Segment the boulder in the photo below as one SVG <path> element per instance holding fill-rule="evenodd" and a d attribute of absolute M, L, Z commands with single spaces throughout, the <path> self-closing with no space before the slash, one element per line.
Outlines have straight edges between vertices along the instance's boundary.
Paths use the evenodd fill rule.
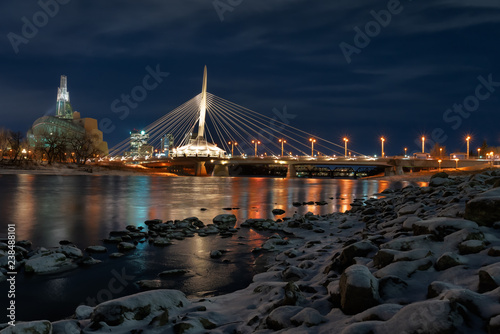
<path fill-rule="evenodd" d="M 303 309 L 292 317 L 290 319 L 293 325 L 298 326 L 304 324 L 308 327 L 312 327 L 320 324 L 326 322 L 326 318 L 320 314 L 317 310 L 309 307 Z"/>
<path fill-rule="evenodd" d="M 83 252 L 78 248 L 73 246 L 67 245 L 63 245 L 58 248 L 57 252 L 63 253 L 66 257 L 71 258 L 79 258 L 83 257 Z"/>
<path fill-rule="evenodd" d="M 117 247 L 120 252 L 128 251 L 136 248 L 136 246 L 132 243 L 124 242 L 120 242 Z"/>
<path fill-rule="evenodd" d="M 341 271 L 346 268 L 355 263 L 354 258 L 357 257 L 365 257 L 369 255 L 367 254 L 378 252 L 378 247 L 369 241 L 364 240 L 350 245 L 343 249 L 339 259 L 340 263 L 340 267 Z"/>
<path fill-rule="evenodd" d="M 213 222 L 217 227 L 222 228 L 229 228 L 234 226 L 237 220 L 235 215 L 233 214 L 220 214 L 213 218 Z"/>
<path fill-rule="evenodd" d="M 482 193 L 471 200 L 467 202 L 465 212 L 465 218 L 476 222 L 480 225 L 488 226 L 492 226 L 496 222 L 500 221 L 500 188 L 494 188 L 490 190 Z"/>
<path fill-rule="evenodd" d="M 386 322 L 377 325 L 377 333 L 423 333 L 430 334 L 457 333 L 459 328 L 465 322 L 461 315 L 464 311 L 462 307 L 456 303 L 445 300 L 428 300 L 425 301 L 413 303 L 402 308 L 399 312 Z"/>
<path fill-rule="evenodd" d="M 16 322 L 15 326 L 10 326 L 6 328 L 1 331 L 2 334 L 19 334 L 23 333 L 38 334 L 53 334 L 53 329 L 52 324 L 46 320 L 41 321 L 23 322 Z"/>
<path fill-rule="evenodd" d="M 427 220 L 423 220 L 413 223 L 412 227 L 414 235 L 432 234 L 436 236 L 440 241 L 446 236 L 462 229 L 468 228 L 473 229 L 479 226 L 474 222 L 469 220 L 453 218 L 440 217 L 438 218 L 432 218 Z"/>
<path fill-rule="evenodd" d="M 52 334 L 77 334 L 81 333 L 81 328 L 79 322 L 76 320 L 60 320 L 62 321 L 57 321 L 52 323 Z"/>
<path fill-rule="evenodd" d="M 275 331 L 281 330 L 293 326 L 292 323 L 291 318 L 298 314 L 303 308 L 299 306 L 282 306 L 275 309 L 268 315 L 266 319 L 266 323 L 267 327 Z"/>
<path fill-rule="evenodd" d="M 461 255 L 474 254 L 479 252 L 485 249 L 485 245 L 483 241 L 479 240 L 469 240 L 461 242 L 458 246 L 459 252 Z"/>
<path fill-rule="evenodd" d="M 422 203 L 411 203 L 405 205 L 398 210 L 398 216 L 402 216 L 410 214 L 414 214 L 417 210 L 423 206 Z"/>
<path fill-rule="evenodd" d="M 285 210 L 279 209 L 273 209 L 272 211 L 273 215 L 281 215 L 285 214 Z"/>
<path fill-rule="evenodd" d="M 341 305 L 342 311 L 347 314 L 356 314 L 374 306 L 379 304 L 378 281 L 371 273 L 367 267 L 362 265 L 352 265 L 343 272 L 341 276 L 339 285 L 340 289 Z"/>
<path fill-rule="evenodd" d="M 103 246 L 90 246 L 86 248 L 85 251 L 89 253 L 103 253 L 107 252 L 107 248 Z"/>
<path fill-rule="evenodd" d="M 482 291 L 489 291 L 494 289 L 500 286 L 500 263 L 498 262 L 491 265 L 487 266 L 481 268 L 478 273 L 479 277 L 479 289 Z"/>
<path fill-rule="evenodd" d="M 429 186 L 432 187 L 437 187 L 450 184 L 451 183 L 452 183 L 451 179 L 442 177 L 436 177 L 432 179 L 431 179 L 429 183 Z"/>
<path fill-rule="evenodd" d="M 452 252 L 447 252 L 445 253 L 439 257 L 435 264 L 435 266 L 436 270 L 440 271 L 448 269 L 452 267 L 465 264 L 467 262 L 466 258 Z"/>
<path fill-rule="evenodd" d="M 165 311 L 183 307 L 190 304 L 183 293 L 177 290 L 168 290 L 164 289 L 160 290 L 148 291 L 108 301 L 100 304 L 95 307 L 90 319 L 89 329 L 100 329 L 103 325 L 112 326 L 118 326 L 126 322 L 130 322 L 139 321 L 151 316 L 159 315 Z"/>
<path fill-rule="evenodd" d="M 77 265 L 75 264 L 62 253 L 44 253 L 32 257 L 25 262 L 25 273 L 44 274 L 48 274 L 60 272 L 70 270 L 77 268 Z"/>

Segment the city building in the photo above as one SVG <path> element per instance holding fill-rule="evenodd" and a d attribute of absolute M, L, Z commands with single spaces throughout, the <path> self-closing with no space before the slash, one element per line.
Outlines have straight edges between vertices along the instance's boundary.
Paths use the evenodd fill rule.
<path fill-rule="evenodd" d="M 144 131 L 139 131 L 134 129 L 134 130 L 130 132 L 130 151 L 125 152 L 125 156 L 134 156 L 136 157 L 149 156 L 153 154 L 154 150 L 153 146 L 148 145 L 149 135 Z"/>
<path fill-rule="evenodd" d="M 67 87 L 67 76 L 61 75 L 60 86 L 58 89 L 56 105 L 56 116 L 42 116 L 35 121 L 28 133 L 27 137 L 31 146 L 35 146 L 45 141 L 48 135 L 58 135 L 68 139 L 75 138 L 82 138 L 86 135 L 90 135 L 94 139 L 94 143 L 101 153 L 100 154 L 102 157 L 108 155 L 108 146 L 103 137 L 103 133 L 98 128 L 98 123 L 96 119 L 90 118 L 82 118 L 79 112 L 73 110 L 70 100 L 69 93 Z"/>

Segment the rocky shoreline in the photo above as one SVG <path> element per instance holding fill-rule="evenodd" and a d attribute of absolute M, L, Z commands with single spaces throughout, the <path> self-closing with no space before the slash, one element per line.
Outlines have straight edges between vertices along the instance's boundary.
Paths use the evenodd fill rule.
<path fill-rule="evenodd" d="M 275 257 L 266 272 L 254 276 L 253 283 L 245 289 L 225 295 L 203 299 L 187 299 L 181 291 L 156 289 L 102 303 L 94 307 L 79 305 L 73 318 L 55 322 L 37 321 L 4 328 L 0 333 L 191 333 L 269 333 L 277 331 L 297 333 L 500 333 L 500 170 L 489 170 L 479 174 L 451 177 L 445 173 L 438 173 L 431 178 L 428 187 L 408 186 L 400 190 L 385 190 L 378 199 L 358 200 L 351 204 L 352 209 L 346 212 L 318 216 L 311 213 L 276 220 L 250 219 L 241 224 L 241 228 L 269 230 L 276 233 L 254 251 L 275 252 Z M 234 215 L 218 215 L 211 224 L 205 225 L 194 217 L 165 223 L 159 220 L 147 221 L 147 232 L 130 225 L 125 231 L 113 231 L 105 242 L 116 243 L 119 256 L 140 242 L 150 242 L 158 247 L 167 246 L 170 240 L 214 233 L 229 237 L 238 233 Z M 19 249 L 19 256 L 28 257 L 23 264 L 27 270 L 66 270 L 84 260 L 93 262 L 68 243 L 55 250 L 39 250 L 37 254 L 28 254 Z M 213 250 L 208 256 L 224 259 L 224 250 Z M 142 282 L 144 287 L 153 288 L 155 282 Z M 98 246 L 85 251 L 102 251 Z M 163 275 L 183 275 L 175 271 Z M 54 265 L 36 263 L 46 261 Z"/>

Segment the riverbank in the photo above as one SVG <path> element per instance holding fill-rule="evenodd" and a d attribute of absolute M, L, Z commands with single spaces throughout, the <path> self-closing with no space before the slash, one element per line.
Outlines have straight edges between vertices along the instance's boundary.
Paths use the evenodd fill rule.
<path fill-rule="evenodd" d="M 84 175 L 88 176 L 91 175 L 97 176 L 108 175 L 125 176 L 138 175 L 151 175 L 170 176 L 174 177 L 178 175 L 166 172 L 161 172 L 138 165 L 136 166 L 121 166 L 93 165 L 91 164 L 82 166 L 74 164 L 54 164 L 50 165 L 30 164 L 31 165 L 17 166 L 0 166 L 0 175 L 24 174 L 31 175 Z"/>
<path fill-rule="evenodd" d="M 441 174 L 431 179 L 428 187 L 409 186 L 402 189 L 388 189 L 377 199 L 356 200 L 348 212 L 323 215 L 304 214 L 276 220 L 250 219 L 241 224 L 241 228 L 272 230 L 277 232 L 255 250 L 276 253 L 266 272 L 256 275 L 248 288 L 221 296 L 202 299 L 188 299 L 178 290 L 152 290 L 102 303 L 94 307 L 82 306 L 76 308 L 74 318 L 55 322 L 42 321 L 16 325 L 16 330 L 37 328 L 48 333 L 123 333 L 127 332 L 156 333 L 200 333 L 209 330 L 214 333 L 271 333 L 277 331 L 289 333 L 418 333 L 491 333 L 500 331 L 500 231 L 500 171 L 491 170 L 471 175 L 452 176 Z M 238 235 L 238 230 L 231 227 L 235 222 L 226 215 L 214 221 L 214 227 L 227 226 L 228 232 Z M 215 249 L 203 257 L 225 260 L 225 251 Z M 154 231 L 169 228 L 160 222 L 149 222 L 148 227 Z M 15 333 L 10 326 L 1 333 Z M 188 227 L 197 226 L 194 219 Z"/>

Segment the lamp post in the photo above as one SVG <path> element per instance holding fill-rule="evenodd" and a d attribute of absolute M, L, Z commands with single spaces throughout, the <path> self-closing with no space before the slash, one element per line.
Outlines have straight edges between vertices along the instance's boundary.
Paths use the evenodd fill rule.
<path fill-rule="evenodd" d="M 381 155 L 383 159 L 385 155 L 384 150 L 384 146 L 385 138 L 383 137 L 380 138 L 381 142 Z"/>
<path fill-rule="evenodd" d="M 233 157 L 234 153 L 233 155 L 234 150 L 234 146 L 237 146 L 238 144 L 237 142 L 233 141 L 229 141 L 228 144 L 231 145 L 231 157 Z"/>
<path fill-rule="evenodd" d="M 442 160 L 440 159 L 438 160 L 439 166 L 439 171 L 441 171 L 441 166 Z"/>
<path fill-rule="evenodd" d="M 345 156 L 346 158 L 348 154 L 347 153 L 347 144 L 349 140 L 345 137 L 343 139 L 345 143 Z"/>
<path fill-rule="evenodd" d="M 478 153 L 478 159 L 480 159 L 480 154 L 481 148 L 479 148 L 477 149 Z"/>
<path fill-rule="evenodd" d="M 284 143 L 286 143 L 286 140 L 282 139 L 279 139 L 279 141 L 281 144 L 281 155 L 283 158 L 284 154 Z"/>
<path fill-rule="evenodd" d="M 459 159 L 457 158 L 455 159 L 456 165 L 456 169 L 458 169 L 458 163 Z"/>
<path fill-rule="evenodd" d="M 440 148 L 440 158 L 442 158 L 442 152 L 443 148 L 441 146 Z"/>
<path fill-rule="evenodd" d="M 469 159 L 469 145 L 471 137 L 469 136 L 466 137 L 467 147 L 467 159 Z"/>
<path fill-rule="evenodd" d="M 252 144 L 255 144 L 255 157 L 257 157 L 257 145 L 260 144 L 261 144 L 261 142 L 256 140 L 252 140 Z"/>
<path fill-rule="evenodd" d="M 316 139 L 312 138 L 309 139 L 309 140 L 311 143 L 311 157 L 315 156 L 314 155 L 314 144 L 316 141 Z"/>
<path fill-rule="evenodd" d="M 405 154 L 404 154 L 406 158 L 407 156 L 407 147 L 405 147 L 404 150 Z"/>
<path fill-rule="evenodd" d="M 422 136 L 421 140 L 422 138 L 422 153 L 425 153 L 425 136 Z"/>

